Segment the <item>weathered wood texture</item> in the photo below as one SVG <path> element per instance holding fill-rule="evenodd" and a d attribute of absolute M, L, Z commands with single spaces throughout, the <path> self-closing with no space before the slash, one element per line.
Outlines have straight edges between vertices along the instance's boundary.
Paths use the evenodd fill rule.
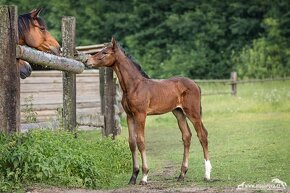
<path fill-rule="evenodd" d="M 15 47 L 18 40 L 17 10 L 17 6 L 0 6 L 0 131 L 10 133 L 19 131 L 20 118 L 19 107 L 20 90 L 19 89 L 19 71 L 16 59 Z"/>
<path fill-rule="evenodd" d="M 105 67 L 101 67 L 100 69 L 99 67 L 99 74 L 100 80 L 99 80 L 100 82 L 99 87 L 100 91 L 101 107 L 101 112 L 103 115 L 105 111 L 104 108 L 105 110 L 104 94 L 105 74 Z"/>
<path fill-rule="evenodd" d="M 84 64 L 78 61 L 68 58 L 58 56 L 50 54 L 30 48 L 31 47 L 17 45 L 16 50 L 17 58 L 20 58 L 26 61 L 39 65 L 50 67 L 55 70 L 67 71 L 77 73 L 82 73 L 85 68 Z"/>
<path fill-rule="evenodd" d="M 60 117 L 58 117 L 57 109 L 62 108 L 63 102 L 63 88 L 62 81 L 63 83 L 62 74 L 60 71 L 33 71 L 31 76 L 27 79 L 21 80 L 21 122 L 25 123 L 27 111 L 25 113 L 25 107 L 30 103 L 24 99 L 26 99 L 31 96 L 33 97 L 33 111 L 37 113 L 37 122 L 51 122 L 51 120 L 56 120 Z M 99 70 L 86 70 L 81 74 L 77 74 L 76 79 L 76 90 L 77 88 L 76 102 L 77 122 L 82 125 L 85 124 L 99 127 L 104 125 L 103 118 L 101 115 L 101 109 L 99 89 Z"/>
<path fill-rule="evenodd" d="M 115 102 L 115 89 L 116 89 L 115 85 L 115 81 L 113 77 L 113 70 L 110 68 L 105 68 L 104 90 L 104 112 L 105 122 L 105 126 L 103 129 L 103 135 L 108 136 L 111 134 L 113 135 L 113 139 L 115 137 L 116 133 L 116 125 L 114 117 L 115 115 L 115 110 L 114 106 Z"/>
<path fill-rule="evenodd" d="M 237 94 L 237 72 L 231 72 L 231 94 L 234 96 L 238 95 Z"/>
<path fill-rule="evenodd" d="M 76 74 L 69 72 L 64 71 L 63 74 L 63 123 L 64 129 L 73 131 L 76 127 Z M 70 58 L 74 58 L 75 48 L 75 32 L 76 22 L 74 17 L 63 17 L 62 20 L 62 40 L 63 56 Z"/>
<path fill-rule="evenodd" d="M 94 54 L 98 52 L 107 45 L 106 44 L 106 43 L 102 44 L 91 45 L 85 46 L 78 46 L 77 45 L 76 50 L 85 54 Z"/>

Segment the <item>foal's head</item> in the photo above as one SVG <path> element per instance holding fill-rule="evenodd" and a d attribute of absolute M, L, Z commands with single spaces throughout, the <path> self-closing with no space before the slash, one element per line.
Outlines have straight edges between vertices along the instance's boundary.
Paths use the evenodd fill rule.
<path fill-rule="evenodd" d="M 96 54 L 89 56 L 87 61 L 86 64 L 88 67 L 93 68 L 104 67 L 108 67 L 112 66 L 115 62 L 116 61 L 116 57 L 115 52 L 118 47 L 116 42 L 114 38 L 112 38 L 111 45 L 108 46 L 104 48 L 99 52 L 96 53 Z"/>
<path fill-rule="evenodd" d="M 26 14 L 20 15 L 18 18 L 19 43 L 21 45 L 27 45 L 42 51 L 49 52 L 54 54 L 59 55 L 60 51 L 60 46 L 56 39 L 51 35 L 47 29 L 47 28 L 43 19 L 39 17 L 39 15 L 42 9 L 35 9 L 30 12 Z"/>

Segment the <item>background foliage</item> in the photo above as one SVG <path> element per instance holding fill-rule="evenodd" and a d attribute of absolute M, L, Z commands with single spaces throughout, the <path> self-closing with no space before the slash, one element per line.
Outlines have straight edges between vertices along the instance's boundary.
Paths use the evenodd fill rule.
<path fill-rule="evenodd" d="M 9 135 L 0 134 L 0 192 L 11 192 L 26 185 L 34 184 L 36 183 L 49 185 L 71 187 L 102 188 L 114 186 L 115 178 L 119 175 L 130 172 L 131 157 L 126 140 L 112 140 L 108 138 L 104 138 L 100 135 L 95 134 L 93 135 L 89 132 L 80 132 L 76 140 L 73 134 L 60 130 L 56 131 L 46 130 L 36 130 L 25 133 Z"/>
<path fill-rule="evenodd" d="M 183 0 L 176 1 L 162 0 L 151 1 L 137 0 L 120 1 L 104 0 L 88 0 L 84 1 L 70 0 L 52 0 L 48 1 L 26 0 L 0 0 L 0 4 L 13 4 L 18 5 L 19 13 L 24 13 L 36 7 L 41 7 L 45 8 L 43 15 L 50 30 L 60 40 L 60 34 L 61 16 L 70 15 L 77 17 L 77 45 L 84 45 L 108 42 L 113 35 L 142 65 L 150 76 L 161 78 L 176 75 L 188 76 L 195 79 L 222 78 L 228 78 L 230 72 L 234 70 L 238 71 L 241 77 L 251 78 L 290 75 L 290 44 L 289 40 L 290 30 L 290 5 L 288 0 L 279 0 L 265 1 L 259 0 L 245 1 L 232 0 L 228 1 L 206 0 L 189 1 Z"/>

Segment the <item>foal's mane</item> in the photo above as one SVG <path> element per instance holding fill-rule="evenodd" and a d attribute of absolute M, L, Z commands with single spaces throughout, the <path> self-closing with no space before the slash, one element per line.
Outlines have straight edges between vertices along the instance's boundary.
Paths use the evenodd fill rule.
<path fill-rule="evenodd" d="M 18 18 L 18 28 L 19 38 L 23 37 L 25 32 L 28 32 L 30 28 L 30 25 L 33 25 L 33 19 L 30 14 L 31 13 L 26 13 L 28 14 L 19 15 Z M 46 30 L 46 25 L 44 20 L 42 18 L 38 17 L 36 18 L 35 18 L 40 25 L 40 26 L 45 27 Z"/>
<path fill-rule="evenodd" d="M 118 46 L 120 49 L 125 55 L 134 65 L 136 67 L 143 77 L 150 79 L 149 74 L 148 76 L 144 70 L 143 70 L 141 66 L 135 59 L 135 58 L 127 53 L 126 53 L 125 49 L 120 46 Z"/>

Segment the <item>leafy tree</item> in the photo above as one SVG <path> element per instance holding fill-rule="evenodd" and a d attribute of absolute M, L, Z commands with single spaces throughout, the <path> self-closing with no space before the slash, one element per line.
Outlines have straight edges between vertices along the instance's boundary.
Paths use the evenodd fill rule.
<path fill-rule="evenodd" d="M 289 57 L 290 51 L 289 44 L 290 5 L 287 0 L 271 1 L 251 0 L 253 1 L 237 0 L 226 1 L 208 0 L 187 1 L 183 0 L 176 1 L 160 0 L 150 2 L 143 0 L 130 0 L 126 1 L 114 0 L 89 0 L 85 1 L 63 0 L 38 1 L 34 0 L 0 0 L 0 4 L 18 4 L 19 13 L 24 13 L 36 7 L 45 7 L 43 14 L 49 29 L 56 38 L 61 42 L 61 19 L 64 15 L 77 17 L 77 45 L 85 45 L 108 42 L 113 35 L 125 49 L 139 61 L 150 76 L 156 78 L 164 78 L 175 75 L 187 76 L 191 78 L 228 78 L 231 71 L 238 70 L 244 77 L 261 77 L 290 75 L 289 69 L 290 63 Z"/>

